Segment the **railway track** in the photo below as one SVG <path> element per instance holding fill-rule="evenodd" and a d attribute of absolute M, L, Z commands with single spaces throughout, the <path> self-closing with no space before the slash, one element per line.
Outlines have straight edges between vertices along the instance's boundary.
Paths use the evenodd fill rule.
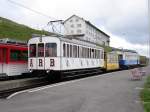
<path fill-rule="evenodd" d="M 1 89 L 0 87 L 0 98 L 5 98 L 14 93 L 20 91 L 33 88 L 43 86 L 49 84 L 49 81 L 44 77 L 40 77 L 42 78 L 32 78 L 21 80 L 13 80 L 13 82 L 6 82 L 5 84 L 4 80 L 0 85 Z"/>
<path fill-rule="evenodd" d="M 121 71 L 121 70 L 110 71 L 106 72 L 105 73 L 100 70 L 96 69 L 92 71 L 88 70 L 87 72 L 73 72 L 72 74 L 68 75 L 66 75 L 62 80 L 56 81 L 58 80 L 54 81 L 50 81 L 46 79 L 48 78 L 44 77 L 38 78 L 31 78 L 29 82 L 30 83 L 24 84 L 20 84 L 20 86 L 4 89 L 0 89 L 0 98 L 5 98 L 12 94 L 16 92 L 21 91 L 28 89 L 30 89 L 38 87 L 47 85 L 56 83 L 61 82 L 69 81 L 71 80 L 87 77 L 97 75 L 103 75 L 103 74 L 112 72 Z M 26 82 L 26 79 L 23 81 Z M 20 83 L 23 82 L 22 80 Z M 7 85 L 8 84 L 4 85 L 7 86 Z M 1 83 L 0 85 L 1 87 Z M 16 85 L 18 85 L 17 83 Z M 15 84 L 15 81 L 14 82 Z"/>
<path fill-rule="evenodd" d="M 50 84 L 54 84 L 55 83 L 68 81 L 72 80 L 86 77 L 96 75 L 101 73 L 103 72 L 99 71 L 93 70 L 95 71 L 91 71 L 86 73 L 79 73 L 75 75 L 72 75 L 64 77 L 62 80 L 56 81 L 58 80 L 54 81 L 50 81 L 46 79 L 48 78 L 45 77 L 41 78 L 35 78 L 37 79 L 33 78 L 33 79 L 31 78 L 28 84 L 20 84 L 20 86 L 7 88 L 5 89 L 5 86 L 4 89 L 1 88 L 0 91 L 0 98 L 4 98 L 4 99 L 8 97 L 10 95 L 16 92 L 21 91 L 28 89 L 30 89 L 43 86 Z M 16 83 L 21 83 L 26 82 L 26 78 L 24 81 L 15 80 L 17 81 Z M 10 85 L 9 84 L 8 82 L 8 84 L 4 84 L 4 86 Z M 3 83 L 6 81 L 2 81 Z M 15 81 L 13 82 L 15 83 Z M 32 84 L 31 82 L 33 82 Z M 19 84 L 15 84 L 17 85 Z"/>

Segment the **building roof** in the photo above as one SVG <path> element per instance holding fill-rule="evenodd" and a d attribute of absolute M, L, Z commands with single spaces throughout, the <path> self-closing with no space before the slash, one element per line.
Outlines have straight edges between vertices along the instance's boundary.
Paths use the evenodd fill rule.
<path fill-rule="evenodd" d="M 3 38 L 1 39 L 0 40 L 0 44 L 4 44 L 2 43 L 7 44 L 17 44 L 20 45 L 18 44 L 23 45 L 27 45 L 27 43 L 28 42 L 19 40 L 8 38 Z"/>
<path fill-rule="evenodd" d="M 105 35 L 109 38 L 110 38 L 110 36 L 98 28 L 89 21 L 86 20 L 76 15 L 73 15 L 67 19 L 62 23 L 64 23 L 74 16 L 75 16 L 81 19 L 87 23 L 89 25 L 93 27 L 100 32 Z"/>
<path fill-rule="evenodd" d="M 112 47 L 112 51 L 118 51 L 127 52 L 136 53 L 138 52 L 134 50 L 124 49 L 116 48 Z"/>

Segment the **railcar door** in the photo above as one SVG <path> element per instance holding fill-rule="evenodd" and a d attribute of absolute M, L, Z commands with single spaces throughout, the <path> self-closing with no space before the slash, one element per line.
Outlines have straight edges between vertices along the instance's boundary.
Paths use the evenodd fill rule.
<path fill-rule="evenodd" d="M 120 66 L 124 64 L 123 59 L 123 55 L 121 54 L 119 55 L 118 56 L 119 64 Z"/>
<path fill-rule="evenodd" d="M 45 52 L 44 48 L 45 50 L 44 43 L 38 43 L 37 48 L 38 49 L 37 54 L 37 62 L 36 60 L 37 64 L 37 69 L 40 70 L 44 70 L 45 68 Z"/>
<path fill-rule="evenodd" d="M 46 43 L 45 46 L 45 69 L 48 70 L 54 70 L 58 67 L 58 63 L 59 61 L 57 57 L 57 44 L 55 43 Z"/>
<path fill-rule="evenodd" d="M 7 54 L 7 49 L 3 48 L 0 48 L 0 74 L 3 74 L 4 72 L 5 67 L 4 67 L 7 61 L 6 58 L 7 60 L 7 56 L 6 52 Z"/>
<path fill-rule="evenodd" d="M 30 44 L 29 47 L 29 53 L 28 64 L 28 68 L 34 70 L 32 69 L 37 69 L 37 64 L 36 66 L 37 62 L 37 58 L 36 60 L 37 56 L 37 45 L 35 44 Z"/>

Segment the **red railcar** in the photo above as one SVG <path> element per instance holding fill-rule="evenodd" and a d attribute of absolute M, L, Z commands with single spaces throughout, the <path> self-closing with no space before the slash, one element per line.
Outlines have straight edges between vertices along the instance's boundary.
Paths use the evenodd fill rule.
<path fill-rule="evenodd" d="M 23 73 L 27 72 L 27 58 L 28 52 L 27 54 L 28 50 L 27 45 L 25 45 L 14 43 L 0 43 L 0 77 L 5 76 L 14 76 L 21 75 Z"/>

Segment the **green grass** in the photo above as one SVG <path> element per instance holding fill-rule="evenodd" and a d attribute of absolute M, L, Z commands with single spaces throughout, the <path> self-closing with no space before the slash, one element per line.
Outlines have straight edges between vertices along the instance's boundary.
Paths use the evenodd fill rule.
<path fill-rule="evenodd" d="M 20 24 L 17 23 L 7 19 L 0 17 L 0 38 L 10 38 L 20 40 L 27 40 L 32 37 L 32 34 L 43 34 L 47 35 L 48 33 L 49 32 L 43 31 L 42 31 L 30 28 L 30 27 Z"/>
<path fill-rule="evenodd" d="M 145 82 L 144 88 L 141 92 L 141 98 L 143 102 L 143 107 L 144 105 L 145 112 L 150 112 L 150 75 L 147 79 L 146 84 Z"/>
<path fill-rule="evenodd" d="M 144 106 L 145 112 L 150 112 L 150 103 L 145 103 Z"/>

